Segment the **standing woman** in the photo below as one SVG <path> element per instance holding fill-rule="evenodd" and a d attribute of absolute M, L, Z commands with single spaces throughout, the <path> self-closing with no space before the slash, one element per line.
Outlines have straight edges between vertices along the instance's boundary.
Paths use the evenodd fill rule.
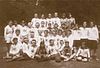
<path fill-rule="evenodd" d="M 8 25 L 4 28 L 4 36 L 6 43 L 7 49 L 7 53 L 5 58 L 10 58 L 9 55 L 9 53 L 11 42 L 13 36 L 13 32 L 14 32 L 12 27 L 13 23 L 12 21 L 9 21 Z"/>
<path fill-rule="evenodd" d="M 91 54 L 91 58 L 97 60 L 96 55 L 97 47 L 98 49 L 97 45 L 99 38 L 99 34 L 98 29 L 96 25 L 94 25 L 94 22 L 90 22 L 89 33 L 88 37 L 89 43 L 88 47 L 90 48 Z"/>
<path fill-rule="evenodd" d="M 73 18 L 71 13 L 69 13 L 68 16 L 67 21 L 68 25 L 67 25 L 69 29 L 73 27 L 72 26 L 76 23 L 74 16 Z"/>
<path fill-rule="evenodd" d="M 87 28 L 87 23 L 88 22 L 84 21 L 82 26 L 78 29 L 80 29 L 80 36 L 81 42 L 86 42 L 87 44 L 88 38 L 89 30 L 88 32 L 89 28 Z"/>

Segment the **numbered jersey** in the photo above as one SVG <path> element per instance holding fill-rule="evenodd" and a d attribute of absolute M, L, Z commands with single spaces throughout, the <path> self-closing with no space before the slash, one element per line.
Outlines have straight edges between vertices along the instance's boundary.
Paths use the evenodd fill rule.
<path fill-rule="evenodd" d="M 40 19 L 40 27 L 47 27 L 47 24 L 46 19 Z"/>
<path fill-rule="evenodd" d="M 53 26 L 56 22 L 60 28 L 61 24 L 61 23 L 59 18 L 57 17 L 58 18 L 53 18 Z"/>
<path fill-rule="evenodd" d="M 47 28 L 49 23 L 50 23 L 53 28 L 53 18 L 48 18 L 46 20 L 47 24 Z"/>
<path fill-rule="evenodd" d="M 40 21 L 40 19 L 38 18 L 34 18 L 30 21 L 32 22 L 32 27 L 35 27 L 36 23 L 39 23 Z"/>

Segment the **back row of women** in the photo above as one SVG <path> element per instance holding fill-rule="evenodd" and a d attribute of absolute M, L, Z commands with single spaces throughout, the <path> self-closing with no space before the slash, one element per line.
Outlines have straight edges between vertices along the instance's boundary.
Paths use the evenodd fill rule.
<path fill-rule="evenodd" d="M 95 23 L 93 22 L 89 22 L 89 27 L 87 27 L 87 23 L 85 20 L 80 28 L 78 25 L 75 21 L 75 18 L 72 17 L 71 12 L 69 15 L 69 19 L 68 17 L 67 19 L 65 14 L 63 14 L 62 18 L 59 18 L 57 12 L 54 13 L 54 17 L 53 19 L 51 14 L 48 14 L 48 18 L 45 18 L 44 14 L 41 15 L 41 18 L 38 18 L 38 14 L 36 12 L 34 15 L 34 19 L 33 17 L 30 23 L 29 21 L 26 25 L 24 19 L 21 24 L 18 24 L 17 21 L 9 21 L 8 25 L 5 27 L 4 32 L 4 37 L 7 45 L 6 45 L 8 49 L 6 57 L 3 58 L 11 58 L 11 60 L 15 60 L 19 58 L 23 58 L 25 59 L 27 58 L 41 60 L 52 60 L 52 59 L 57 61 L 57 62 L 62 60 L 67 61 L 73 59 L 80 61 L 90 61 L 88 60 L 93 59 L 97 60 L 96 53 L 97 47 L 98 49 L 97 44 L 99 39 L 99 35 L 97 26 L 93 24 Z"/>

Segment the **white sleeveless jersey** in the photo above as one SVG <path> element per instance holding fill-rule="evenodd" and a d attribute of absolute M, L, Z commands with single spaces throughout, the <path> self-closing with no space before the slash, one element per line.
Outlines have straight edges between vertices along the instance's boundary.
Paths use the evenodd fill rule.
<path fill-rule="evenodd" d="M 34 18 L 30 21 L 32 22 L 32 27 L 35 27 L 35 24 L 40 22 L 40 19 L 38 18 Z"/>

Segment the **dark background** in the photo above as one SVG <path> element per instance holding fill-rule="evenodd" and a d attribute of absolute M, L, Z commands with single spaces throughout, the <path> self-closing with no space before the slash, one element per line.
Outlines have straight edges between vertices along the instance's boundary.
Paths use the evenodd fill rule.
<path fill-rule="evenodd" d="M 60 17 L 63 12 L 67 13 L 70 12 L 71 12 L 74 17 L 76 18 L 76 22 L 80 24 L 84 21 L 95 21 L 96 24 L 100 24 L 100 1 L 98 0 L 39 0 L 39 4 L 38 6 L 34 5 L 36 4 L 36 0 L 0 0 L 0 30 L 2 30 L 0 33 L 1 36 L 3 33 L 3 31 L 4 26 L 6 26 L 8 21 L 11 20 L 16 20 L 20 23 L 22 19 L 26 20 L 27 22 L 31 20 L 33 16 L 33 14 L 37 12 L 37 14 L 38 12 L 40 16 L 42 14 L 40 13 L 45 13 L 46 17 L 48 13 L 54 13 L 55 11 L 59 13 L 59 15 Z"/>
<path fill-rule="evenodd" d="M 52 13 L 56 11 L 59 12 L 60 15 L 60 17 L 63 12 L 69 13 L 67 12 L 71 12 L 76 19 L 77 23 L 81 24 L 84 20 L 89 21 L 94 20 L 96 24 L 100 24 L 100 1 L 98 0 L 40 0 L 39 2 L 39 6 L 35 6 L 36 0 L 0 0 L 0 68 L 81 68 L 79 67 L 84 68 L 100 68 L 100 61 L 91 61 L 86 63 L 82 62 L 71 61 L 67 62 L 63 62 L 59 63 L 51 62 L 45 61 L 47 62 L 36 62 L 32 60 L 31 62 L 31 60 L 27 61 L 22 61 L 8 62 L 4 59 L 1 58 L 4 57 L 6 53 L 6 46 L 2 36 L 3 34 L 4 28 L 7 24 L 8 21 L 12 19 L 12 20 L 16 20 L 20 23 L 22 19 L 26 19 L 24 20 L 29 21 L 32 19 L 33 15 L 35 12 L 39 13 L 40 16 L 41 13 L 45 13 L 47 15 L 49 12 Z M 99 43 L 97 52 L 97 56 L 100 60 L 100 45 Z"/>

